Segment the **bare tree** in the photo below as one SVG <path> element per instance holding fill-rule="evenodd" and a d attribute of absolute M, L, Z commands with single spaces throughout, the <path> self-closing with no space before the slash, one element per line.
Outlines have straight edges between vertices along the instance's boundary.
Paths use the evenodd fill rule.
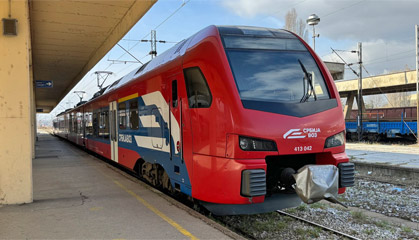
<path fill-rule="evenodd" d="M 293 32 L 297 34 L 306 41 L 308 40 L 308 32 L 306 28 L 306 24 L 304 20 L 300 18 L 298 20 L 298 16 L 296 11 L 294 7 L 293 9 L 289 10 L 285 16 L 285 29 L 286 29 Z"/>
<path fill-rule="evenodd" d="M 385 106 L 386 101 L 382 95 L 372 95 L 370 96 L 365 96 L 364 99 L 366 99 L 365 102 L 365 107 L 368 109 L 381 108 Z"/>
<path fill-rule="evenodd" d="M 394 93 L 386 94 L 387 98 L 388 98 L 389 104 L 392 107 L 407 107 L 411 106 L 411 102 L 410 97 L 408 92 L 396 92 L 398 93 Z"/>

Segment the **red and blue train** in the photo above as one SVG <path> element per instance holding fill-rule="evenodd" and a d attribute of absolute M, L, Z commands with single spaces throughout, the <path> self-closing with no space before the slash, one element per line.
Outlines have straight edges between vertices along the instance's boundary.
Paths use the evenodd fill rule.
<path fill-rule="evenodd" d="M 345 126 L 340 99 L 332 78 L 325 65 L 306 43 L 296 35 L 284 30 L 250 27 L 228 26 L 209 26 L 173 47 L 99 92 L 88 102 L 82 102 L 73 108 L 57 115 L 53 125 L 55 134 L 130 169 L 152 184 L 173 191 L 180 192 L 200 202 L 208 209 L 216 214 L 246 214 L 270 211 L 300 204 L 300 198 L 289 188 L 294 182 L 281 176 L 289 174 L 289 169 L 297 170 L 307 165 L 335 165 L 339 170 L 339 194 L 353 183 L 353 170 L 347 170 L 348 157 L 345 152 Z"/>

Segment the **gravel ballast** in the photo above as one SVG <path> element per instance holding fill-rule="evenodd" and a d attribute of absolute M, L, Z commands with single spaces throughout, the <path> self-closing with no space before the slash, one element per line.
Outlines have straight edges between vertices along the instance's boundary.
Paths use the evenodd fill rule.
<path fill-rule="evenodd" d="M 339 196 L 339 199 L 343 201 L 346 205 L 360 208 L 390 216 L 405 219 L 414 222 L 419 222 L 419 189 L 411 186 L 404 186 L 367 180 L 358 178 L 354 187 L 348 188 L 345 194 Z"/>
<path fill-rule="evenodd" d="M 346 193 L 339 196 L 339 198 L 344 204 L 357 208 L 350 210 L 342 207 L 338 205 L 321 202 L 309 205 L 303 204 L 301 206 L 283 210 L 286 212 L 305 219 L 345 233 L 361 239 L 419 239 L 419 231 L 392 221 L 370 217 L 358 209 L 362 209 L 382 214 L 387 216 L 400 218 L 410 222 L 419 223 L 419 189 L 412 186 L 403 186 L 392 184 L 357 178 L 355 186 L 347 189 Z M 216 217 L 216 219 L 240 234 L 252 239 L 346 239 L 346 238 L 314 226 L 274 212 L 265 214 L 234 216 Z"/>

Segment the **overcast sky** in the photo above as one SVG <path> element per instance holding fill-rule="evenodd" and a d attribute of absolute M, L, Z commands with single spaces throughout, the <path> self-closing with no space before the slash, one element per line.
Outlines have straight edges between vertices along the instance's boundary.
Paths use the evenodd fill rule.
<path fill-rule="evenodd" d="M 157 39 L 173 42 L 177 42 L 190 36 L 201 29 L 209 25 L 242 25 L 278 28 L 283 28 L 285 14 L 294 7 L 300 19 L 306 20 L 309 15 L 315 13 L 320 17 L 321 21 L 316 27 L 316 33 L 320 33 L 320 38 L 316 39 L 316 52 L 325 61 L 339 61 L 335 54 L 331 54 L 331 48 L 342 50 L 356 50 L 358 41 L 363 43 L 363 61 L 368 71 L 373 75 L 415 68 L 415 39 L 414 26 L 419 23 L 419 0 L 271 0 L 184 0 L 159 0 L 152 8 L 133 28 L 123 39 L 136 40 L 146 38 L 151 29 L 157 29 Z M 131 57 L 116 46 L 87 74 L 74 90 L 84 90 L 88 93 L 84 100 L 91 98 L 92 94 L 98 90 L 93 72 L 99 70 L 113 71 L 115 74 L 109 78 L 106 85 L 123 76 L 141 65 L 137 63 L 118 64 L 107 61 L 112 59 L 134 61 Z M 141 43 L 134 41 L 121 40 L 120 44 L 143 62 L 147 62 L 150 58 L 147 54 L 150 50 L 150 43 Z M 78 98 L 72 91 L 55 110 L 53 116 L 78 102 Z M 341 56 L 349 63 L 357 62 L 357 55 L 349 52 L 340 52 Z M 158 44 L 157 48 L 159 53 L 173 46 L 175 43 Z M 351 79 L 356 77 L 347 70 L 344 78 Z M 178 9 L 174 16 L 165 19 Z M 313 34 L 310 26 L 309 37 Z M 308 43 L 312 46 L 311 36 Z"/>

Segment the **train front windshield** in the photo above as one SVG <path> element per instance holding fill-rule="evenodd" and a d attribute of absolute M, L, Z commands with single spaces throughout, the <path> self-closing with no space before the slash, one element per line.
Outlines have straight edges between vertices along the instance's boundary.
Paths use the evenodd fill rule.
<path fill-rule="evenodd" d="M 325 99 L 331 99 L 323 77 L 314 59 L 302 43 L 296 38 L 276 38 L 237 36 L 228 35 L 223 37 L 224 45 L 240 96 L 242 100 L 261 101 L 268 102 L 297 103 L 310 102 Z"/>

